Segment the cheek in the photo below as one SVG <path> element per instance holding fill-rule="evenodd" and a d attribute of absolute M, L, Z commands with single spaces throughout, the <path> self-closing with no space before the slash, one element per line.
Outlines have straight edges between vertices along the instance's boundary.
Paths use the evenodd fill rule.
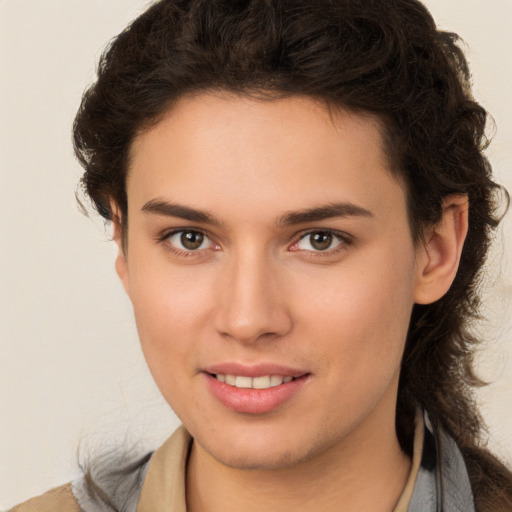
<path fill-rule="evenodd" d="M 310 281 L 307 292 L 302 294 L 304 318 L 302 323 L 308 337 L 319 340 L 319 347 L 326 347 L 322 357 L 331 362 L 331 368 L 349 380 L 367 380 L 387 378 L 395 372 L 400 363 L 413 304 L 413 254 L 396 255 L 392 250 L 379 249 L 360 258 L 348 259 L 346 264 L 320 278 Z"/>
<path fill-rule="evenodd" d="M 172 265 L 162 250 L 155 250 L 149 251 L 143 247 L 140 249 L 134 248 L 133 256 L 130 262 L 129 273 L 129 280 L 130 298 L 134 306 L 137 322 L 152 330 L 173 330 L 182 328 L 186 329 L 197 322 L 200 311 L 207 307 L 211 296 L 210 275 L 199 265 Z"/>
<path fill-rule="evenodd" d="M 182 371 L 194 371 L 192 357 L 197 348 L 198 340 L 204 337 L 200 334 L 207 324 L 206 318 L 212 307 L 212 289 L 209 277 L 201 275 L 201 271 L 193 267 L 174 269 L 169 265 L 147 262 L 143 264 L 134 265 L 130 269 L 130 297 L 134 310 L 137 327 L 142 348 L 149 367 L 158 385 L 162 390 L 162 380 L 170 381 Z"/>

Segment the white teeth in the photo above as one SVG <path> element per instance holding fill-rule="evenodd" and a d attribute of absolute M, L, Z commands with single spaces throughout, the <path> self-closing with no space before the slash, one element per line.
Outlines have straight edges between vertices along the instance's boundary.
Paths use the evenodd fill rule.
<path fill-rule="evenodd" d="M 235 386 L 238 388 L 252 388 L 252 378 L 250 377 L 242 376 L 238 376 L 236 377 Z"/>
<path fill-rule="evenodd" d="M 271 383 L 271 378 L 268 376 L 264 376 L 260 377 L 256 377 L 252 379 L 252 387 L 255 389 L 265 389 L 270 387 Z"/>
<path fill-rule="evenodd" d="M 270 375 L 251 378 L 246 376 L 238 376 L 227 374 L 217 374 L 215 376 L 218 381 L 240 388 L 249 389 L 266 389 L 272 387 L 278 386 L 284 383 L 290 383 L 295 377 L 289 376 L 284 377 L 276 375 L 268 376 Z"/>
<path fill-rule="evenodd" d="M 280 376 L 271 376 L 270 381 L 270 386 L 275 386 L 280 385 L 284 382 L 283 381 L 284 378 Z"/>

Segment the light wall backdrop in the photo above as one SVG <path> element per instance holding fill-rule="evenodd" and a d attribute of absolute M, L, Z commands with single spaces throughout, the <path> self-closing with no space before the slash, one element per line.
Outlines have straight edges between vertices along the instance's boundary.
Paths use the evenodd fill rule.
<path fill-rule="evenodd" d="M 115 248 L 101 220 L 84 218 L 76 206 L 74 194 L 81 170 L 72 155 L 70 128 L 84 87 L 93 81 L 95 66 L 103 46 L 148 4 L 143 0 L 0 0 L 0 409 L 0 511 L 79 475 L 77 451 L 89 456 L 119 446 L 130 446 L 142 451 L 157 446 L 179 423 L 158 393 L 145 366 L 139 347 L 131 308 L 113 270 Z M 497 126 L 490 155 L 498 180 L 512 190 L 512 0 L 426 0 L 440 26 L 459 32 L 466 41 L 477 97 L 493 115 Z M 490 434 L 489 444 L 512 466 L 512 242 L 512 211 L 497 239 L 498 245 L 488 265 L 485 311 L 490 321 L 480 327 L 486 342 L 478 362 L 481 376 L 493 383 L 478 393 Z"/>

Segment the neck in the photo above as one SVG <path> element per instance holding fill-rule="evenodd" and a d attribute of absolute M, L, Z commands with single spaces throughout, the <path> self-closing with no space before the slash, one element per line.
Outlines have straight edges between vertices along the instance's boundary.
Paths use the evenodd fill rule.
<path fill-rule="evenodd" d="M 405 486 L 410 469 L 410 460 L 401 450 L 396 436 L 394 414 L 384 422 L 381 414 L 376 417 L 369 417 L 358 427 L 356 432 L 345 438 L 335 446 L 316 456 L 291 467 L 268 470 L 250 470 L 227 467 L 217 460 L 195 443 L 192 448 L 187 471 L 187 511 L 192 512 L 215 512 L 234 510 L 275 512 L 285 510 L 314 510 L 320 512 L 339 511 L 342 503 L 344 512 L 358 512 L 362 510 L 371 510 L 377 512 L 392 512 Z"/>

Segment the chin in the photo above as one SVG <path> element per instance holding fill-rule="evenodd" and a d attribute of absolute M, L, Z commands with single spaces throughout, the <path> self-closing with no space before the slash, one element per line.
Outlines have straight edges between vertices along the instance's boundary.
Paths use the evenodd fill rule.
<path fill-rule="evenodd" d="M 200 438 L 195 440 L 215 459 L 227 467 L 244 470 L 274 470 L 291 468 L 305 462 L 321 454 L 328 447 L 314 443 L 315 436 L 305 433 L 293 435 L 287 428 L 285 432 L 279 432 L 279 429 L 275 429 L 271 432 L 256 432 L 250 429 L 243 429 L 237 433 L 232 433 L 220 438 L 209 437 L 207 443 L 202 443 Z"/>
<path fill-rule="evenodd" d="M 210 453 L 219 462 L 230 468 L 242 470 L 257 471 L 273 470 L 284 469 L 292 467 L 307 459 L 308 457 L 303 458 L 298 454 L 286 451 L 274 452 L 262 453 L 235 453 L 233 452 L 228 454 Z"/>

